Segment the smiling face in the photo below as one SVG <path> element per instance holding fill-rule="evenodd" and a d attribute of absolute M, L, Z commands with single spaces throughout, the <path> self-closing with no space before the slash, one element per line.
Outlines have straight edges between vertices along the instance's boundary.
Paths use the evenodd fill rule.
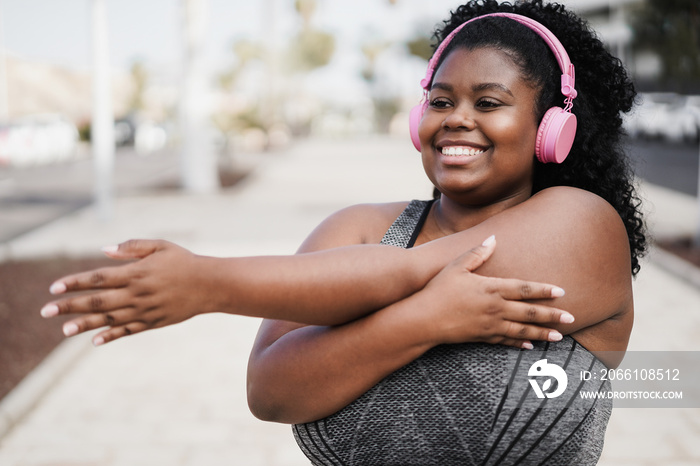
<path fill-rule="evenodd" d="M 519 68 L 505 52 L 489 47 L 470 50 L 459 48 L 450 53 L 436 72 L 428 98 L 429 103 L 419 126 L 423 164 L 428 177 L 444 196 L 461 204 L 476 206 L 507 202 L 506 207 L 523 201 L 531 195 L 535 144 L 538 123 L 534 111 L 538 90 L 523 78 Z"/>

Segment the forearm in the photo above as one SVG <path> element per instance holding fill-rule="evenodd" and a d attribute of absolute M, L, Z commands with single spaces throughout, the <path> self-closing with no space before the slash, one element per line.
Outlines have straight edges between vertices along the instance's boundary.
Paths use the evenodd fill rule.
<path fill-rule="evenodd" d="M 291 321 L 313 325 L 337 325 L 352 321 L 369 313 L 405 298 L 423 287 L 448 261 L 436 257 L 434 261 L 424 260 L 416 262 L 417 255 L 408 250 L 382 245 L 360 245 L 292 256 L 258 257 L 225 259 L 203 258 L 201 280 L 209 295 L 216 298 L 212 309 L 216 311 Z"/>
<path fill-rule="evenodd" d="M 287 423 L 309 422 L 332 414 L 355 400 L 386 376 L 417 358 L 435 344 L 421 315 L 420 295 L 416 295 L 368 316 L 345 325 L 333 327 L 304 327 L 288 332 L 264 350 L 254 349 L 251 355 L 248 372 L 248 398 L 251 412 L 263 420 Z"/>

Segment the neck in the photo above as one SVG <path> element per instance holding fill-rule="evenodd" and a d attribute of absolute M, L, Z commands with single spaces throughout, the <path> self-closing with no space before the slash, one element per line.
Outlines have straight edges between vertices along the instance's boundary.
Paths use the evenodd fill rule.
<path fill-rule="evenodd" d="M 435 204 L 432 214 L 435 225 L 441 236 L 445 236 L 468 229 L 501 212 L 524 201 L 530 197 L 530 193 L 521 193 L 511 197 L 503 199 L 495 203 L 484 205 L 467 205 L 456 202 L 443 194 Z"/>

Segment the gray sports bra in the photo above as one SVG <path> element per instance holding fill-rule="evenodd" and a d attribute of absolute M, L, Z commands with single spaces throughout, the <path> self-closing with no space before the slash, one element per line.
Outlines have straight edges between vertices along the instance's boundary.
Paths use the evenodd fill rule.
<path fill-rule="evenodd" d="M 533 350 L 521 350 L 507 346 L 472 343 L 438 346 L 411 363 L 391 374 L 358 399 L 335 414 L 314 422 L 293 426 L 293 432 L 299 446 L 314 465 L 378 466 L 527 465 L 595 465 L 602 451 L 606 426 L 612 409 L 612 400 L 582 399 L 583 382 L 574 376 L 585 370 L 596 372 L 604 368 L 603 364 L 572 338 L 567 337 L 556 343 L 536 342 Z M 387 232 L 381 243 L 410 248 L 429 210 L 430 201 L 412 201 Z M 537 371 L 552 369 L 555 365 L 563 371 L 552 370 L 553 376 L 545 377 Z M 608 381 L 597 383 L 599 389 L 610 389 Z M 544 397 L 540 399 L 535 390 L 535 383 Z"/>

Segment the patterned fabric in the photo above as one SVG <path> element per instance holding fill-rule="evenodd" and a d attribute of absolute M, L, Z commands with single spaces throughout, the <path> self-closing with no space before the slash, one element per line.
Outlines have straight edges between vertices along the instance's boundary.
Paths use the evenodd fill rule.
<path fill-rule="evenodd" d="M 535 362 L 545 359 L 562 367 L 570 375 L 585 370 L 596 372 L 605 366 L 569 336 L 556 343 L 536 342 L 534 350 L 526 351 L 500 345 L 466 344 L 438 346 L 387 377 L 357 400 L 333 415 L 315 422 L 292 426 L 295 439 L 313 465 L 377 466 L 528 465 L 595 465 L 601 453 L 605 431 L 612 407 L 611 400 L 584 400 L 579 395 L 584 382 L 570 377 L 565 391 L 557 398 L 537 398 L 528 380 L 528 372 Z M 430 205 L 427 201 L 413 201 L 389 229 L 382 242 L 406 248 Z M 608 381 L 596 384 L 598 389 L 610 389 Z"/>

